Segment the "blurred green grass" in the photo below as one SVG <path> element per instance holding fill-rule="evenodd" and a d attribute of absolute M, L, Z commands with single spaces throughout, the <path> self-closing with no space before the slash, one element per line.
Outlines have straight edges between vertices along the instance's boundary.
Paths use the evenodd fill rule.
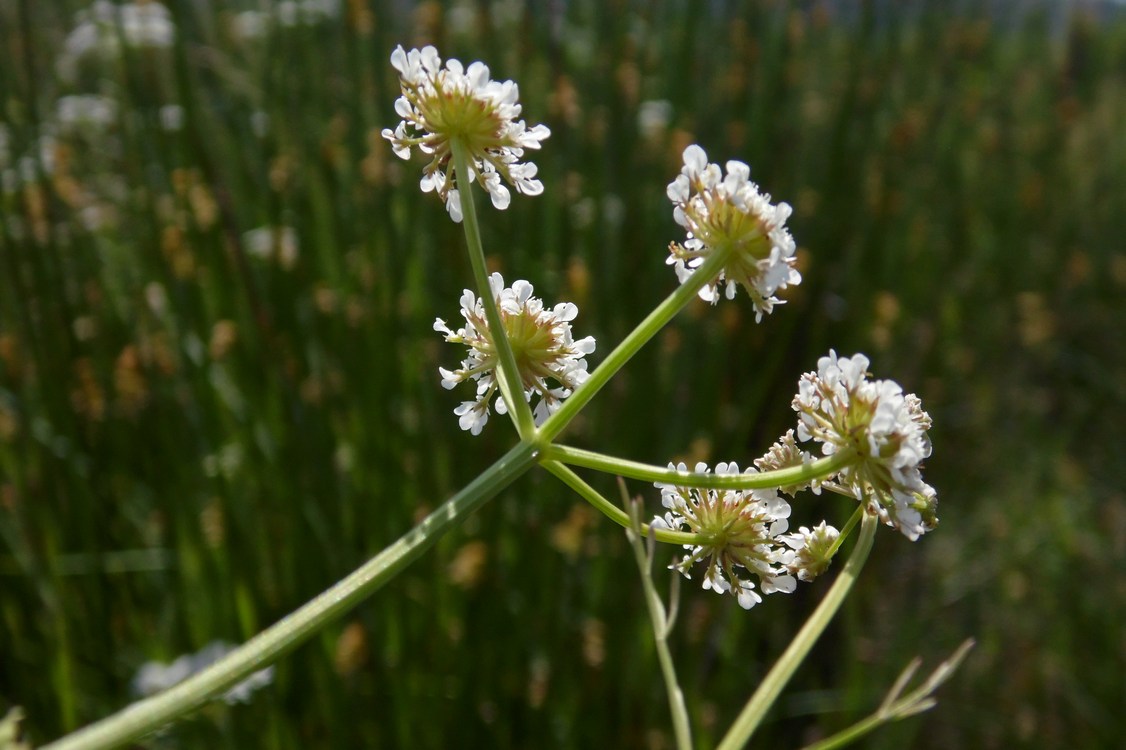
<path fill-rule="evenodd" d="M 765 189 L 792 204 L 805 282 L 760 326 L 744 303 L 693 307 L 622 373 L 568 434 L 571 441 L 657 463 L 674 457 L 749 462 L 791 423 L 794 381 L 829 348 L 869 353 L 874 373 L 919 394 L 936 422 L 927 479 L 939 490 L 941 528 L 916 544 L 882 533 L 860 588 L 762 731 L 762 746 L 799 745 L 869 711 L 914 654 L 936 663 L 968 635 L 980 643 L 931 714 L 879 732 L 865 747 L 1110 747 L 1125 734 L 1126 523 L 1123 407 L 1126 403 L 1126 137 L 1126 20 L 1016 3 L 984 15 L 972 5 L 868 3 L 850 12 L 822 3 L 349 3 L 240 39 L 239 7 L 169 2 L 175 43 L 63 63 L 83 3 L 0 2 L 0 173 L 0 702 L 25 706 L 33 739 L 43 741 L 122 707 L 139 664 L 196 650 L 212 639 L 245 640 L 388 544 L 506 448 L 513 435 L 499 419 L 477 440 L 459 431 L 435 369 L 458 359 L 430 328 L 434 317 L 450 318 L 469 275 L 459 230 L 377 133 L 394 122 L 395 78 L 386 58 L 395 44 L 436 43 L 444 56 L 486 60 L 497 77 L 518 80 L 527 118 L 554 130 L 537 161 L 547 193 L 483 220 L 489 261 L 508 278 L 528 277 L 547 301 L 574 300 L 582 311 L 574 329 L 609 350 L 674 284 L 663 250 L 678 235 L 663 193 L 687 142 L 701 142 L 713 159 L 742 158 Z M 247 707 L 212 706 L 145 745 L 246 747 L 545 746 L 671 747 L 671 732 L 634 571 L 623 536 L 538 471 L 520 482 L 385 590 L 278 665 L 277 680 Z M 817 587 L 750 611 L 689 586 L 674 646 L 701 747 L 718 738 L 818 595 Z M 117 103 L 107 123 L 64 124 L 58 99 L 96 93 Z M 260 227 L 292 227 L 273 242 L 248 232 Z M 669 114 L 643 128 L 639 111 Z M 796 505 L 796 521 L 822 512 Z"/>

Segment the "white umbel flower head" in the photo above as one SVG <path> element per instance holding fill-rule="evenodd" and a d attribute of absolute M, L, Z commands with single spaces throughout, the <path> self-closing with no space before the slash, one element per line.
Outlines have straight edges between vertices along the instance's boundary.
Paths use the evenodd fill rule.
<path fill-rule="evenodd" d="M 520 279 L 507 289 L 501 274 L 495 273 L 488 280 L 516 361 L 526 400 L 539 397 L 533 413 L 537 427 L 561 406 L 562 400 L 588 378 L 586 355 L 594 352 L 596 344 L 593 336 L 574 341 L 570 324 L 577 316 L 578 308 L 572 303 L 561 303 L 550 309 L 532 295 L 533 285 Z M 467 380 L 476 382 L 476 400 L 464 402 L 454 410 L 462 429 L 478 435 L 487 422 L 491 402 L 499 390 L 498 373 L 499 357 L 488 326 L 483 302 L 467 289 L 461 297 L 461 313 L 467 324 L 453 332 L 442 319 L 436 319 L 433 329 L 444 334 L 446 341 L 469 346 L 468 355 L 456 372 L 439 367 L 443 387 L 450 389 Z M 500 397 L 494 406 L 499 414 L 506 413 L 505 401 Z"/>
<path fill-rule="evenodd" d="M 786 565 L 787 569 L 801 581 L 810 582 L 827 570 L 832 560 L 835 545 L 840 534 L 836 528 L 823 521 L 812 529 L 802 526 L 798 531 L 778 538 L 795 552 Z"/>
<path fill-rule="evenodd" d="M 512 81 L 491 81 L 488 67 L 483 62 L 473 62 L 466 68 L 456 59 L 447 60 L 444 67 L 436 49 L 432 46 L 406 51 L 399 45 L 391 55 L 392 66 L 399 71 L 402 96 L 395 101 L 395 111 L 403 119 L 394 130 L 384 129 L 381 135 L 390 141 L 397 156 L 408 160 L 412 147 L 432 157 L 419 184 L 423 192 L 435 192 L 444 200 L 451 219 L 460 223 L 462 216 L 459 190 L 453 165 L 451 142 L 457 139 L 464 145 L 469 155 L 473 177 L 489 194 L 495 208 L 503 210 L 510 204 L 511 196 L 505 182 L 524 195 L 539 195 L 543 190 L 543 184 L 536 178 L 537 168 L 534 163 L 520 161 L 526 149 L 539 149 L 551 131 L 542 124 L 529 128 L 518 117 L 521 111 L 517 85 Z"/>
<path fill-rule="evenodd" d="M 931 444 L 927 433 L 932 421 L 914 394 L 904 395 L 899 384 L 889 380 L 867 380 L 869 359 L 862 354 L 840 359 L 833 350 L 818 360 L 818 371 L 803 374 L 792 406 L 799 415 L 797 434 L 799 440 L 820 442 L 823 455 L 833 455 L 841 451 L 852 451 L 856 459 L 838 473 L 837 479 L 859 499 L 867 496 L 873 500 L 883 520 L 914 540 L 937 525 L 935 491 L 921 479 L 920 465 L 931 453 Z"/>
<path fill-rule="evenodd" d="M 684 546 L 690 553 L 671 567 L 690 579 L 689 571 L 695 563 L 706 560 L 707 567 L 703 581 L 703 589 L 735 595 L 743 609 L 749 609 L 762 600 L 760 595 L 779 591 L 789 593 L 796 588 L 796 580 L 784 567 L 795 554 L 781 543 L 779 536 L 787 530 L 791 507 L 775 490 L 716 490 L 693 488 L 657 483 L 662 493 L 662 503 L 668 510 L 664 516 L 654 519 L 655 524 L 675 530 L 694 532 L 700 536 L 700 544 Z M 716 466 L 716 474 L 741 474 L 738 464 L 720 462 Z M 706 474 L 710 470 L 705 463 L 698 463 L 693 471 Z M 682 463 L 668 468 L 686 473 L 688 467 Z M 759 590 L 750 579 L 752 575 L 759 580 Z"/>
<path fill-rule="evenodd" d="M 683 244 L 671 243 L 667 264 L 673 265 L 682 284 L 712 252 L 730 247 L 730 257 L 717 276 L 709 281 L 698 293 L 701 298 L 714 304 L 719 300 L 719 285 L 725 284 L 725 297 L 733 300 L 738 286 L 742 286 L 752 299 L 758 321 L 782 301 L 774 295 L 779 290 L 801 282 L 800 274 L 794 267 L 796 246 L 784 223 L 792 211 L 787 203 L 772 204 L 770 195 L 764 193 L 749 179 L 750 169 L 744 162 L 728 161 L 724 175 L 717 164 L 708 163 L 706 152 L 694 143 L 684 150 L 682 171 L 668 187 L 667 194 L 674 206 L 674 220 L 687 230 L 688 238 Z"/>

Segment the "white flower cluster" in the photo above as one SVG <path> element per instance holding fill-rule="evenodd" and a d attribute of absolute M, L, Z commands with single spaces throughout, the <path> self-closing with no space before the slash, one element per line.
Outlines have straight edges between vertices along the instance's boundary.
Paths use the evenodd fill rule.
<path fill-rule="evenodd" d="M 672 567 L 690 579 L 689 569 L 699 561 L 708 561 L 703 581 L 703 589 L 735 595 L 741 607 L 749 609 L 763 600 L 749 576 L 757 577 L 762 595 L 777 592 L 791 593 L 796 587 L 796 579 L 787 569 L 795 560 L 795 543 L 785 538 L 791 506 L 773 490 L 716 490 L 692 488 L 656 483 L 662 494 L 662 505 L 669 510 L 664 516 L 654 519 L 654 525 L 699 534 L 700 544 L 684 546 L 690 553 Z M 721 463 L 716 464 L 715 474 L 741 474 L 737 463 Z M 706 474 L 710 470 L 705 463 L 698 463 L 693 471 Z M 668 468 L 686 473 L 687 465 L 681 463 Z"/>
<path fill-rule="evenodd" d="M 133 692 L 140 697 L 148 697 L 167 689 L 209 666 L 225 656 L 234 649 L 233 645 L 220 641 L 213 641 L 194 654 L 182 655 L 170 663 L 156 662 L 146 662 L 135 675 L 132 685 Z M 249 702 L 252 694 L 259 689 L 273 683 L 274 666 L 269 666 L 252 674 L 223 694 L 222 699 L 229 704 Z"/>
<path fill-rule="evenodd" d="M 78 24 L 65 39 L 62 54 L 57 62 L 59 73 L 64 79 L 71 80 L 76 76 L 78 64 L 89 55 L 116 56 L 120 51 L 121 42 L 130 47 L 139 48 L 169 48 L 175 37 L 176 27 L 168 9 L 158 2 L 132 2 L 118 5 L 108 0 L 96 0 L 90 8 L 78 14 Z"/>
<path fill-rule="evenodd" d="M 537 394 L 539 399 L 534 409 L 535 422 L 539 426 L 588 376 L 585 355 L 592 353 L 596 345 L 594 337 L 573 340 L 570 323 L 578 315 L 578 307 L 572 303 L 561 303 L 548 310 L 541 300 L 533 296 L 533 286 L 525 280 L 518 280 L 509 289 L 498 272 L 489 277 L 489 283 L 514 354 L 527 401 Z M 454 410 L 462 429 L 478 435 L 488 420 L 490 402 L 499 389 L 498 373 L 499 355 L 488 327 L 484 303 L 467 288 L 461 298 L 461 313 L 466 325 L 453 332 L 441 318 L 435 320 L 434 330 L 445 334 L 445 341 L 469 346 L 468 355 L 456 372 L 439 367 L 443 387 L 450 389 L 467 380 L 475 381 L 477 398 L 463 403 Z M 507 412 L 503 399 L 497 399 L 496 409 L 501 415 Z M 548 384 L 548 377 L 559 384 L 555 388 Z"/>
<path fill-rule="evenodd" d="M 246 251 L 249 256 L 261 259 L 274 261 L 287 270 L 293 267 L 299 256 L 300 245 L 297 231 L 292 227 L 267 225 L 256 228 L 244 233 L 242 237 Z"/>
<path fill-rule="evenodd" d="M 116 122 L 118 109 L 116 100 L 98 95 L 68 95 L 56 100 L 56 117 L 62 132 L 69 133 L 87 131 L 101 131 L 108 128 Z"/>
<path fill-rule="evenodd" d="M 714 252 L 729 252 L 729 257 L 722 270 L 701 289 L 699 297 L 714 304 L 719 300 L 719 284 L 725 284 L 725 297 L 733 300 L 738 285 L 742 286 L 752 299 L 758 321 L 782 301 L 774 295 L 779 290 L 800 283 L 801 277 L 795 266 L 796 244 L 784 224 L 792 211 L 787 203 L 771 204 L 771 196 L 760 192 L 758 186 L 749 179 L 750 169 L 744 162 L 728 161 L 725 175 L 717 164 L 708 163 L 705 151 L 699 145 L 690 145 L 683 153 L 684 166 L 666 192 L 674 206 L 673 219 L 688 232 L 688 240 L 682 244 L 672 243 L 667 264 L 673 265 L 681 284 Z"/>
<path fill-rule="evenodd" d="M 241 41 L 246 41 L 264 38 L 275 24 L 280 27 L 291 28 L 300 25 L 311 26 L 338 18 L 341 11 L 340 0 L 283 0 L 279 2 L 265 5 L 263 10 L 248 10 L 239 12 L 231 18 L 231 30 L 234 36 Z"/>
<path fill-rule="evenodd" d="M 786 564 L 786 568 L 801 581 L 808 582 L 813 580 L 827 569 L 835 552 L 834 547 L 840 535 L 836 528 L 823 521 L 812 529 L 803 526 L 795 533 L 779 537 L 793 552 Z"/>
<path fill-rule="evenodd" d="M 542 124 L 528 129 L 523 120 L 516 120 L 521 111 L 517 86 L 512 80 L 501 82 L 491 80 L 488 67 L 482 62 L 472 62 L 467 69 L 456 59 L 447 60 L 444 67 L 436 49 L 432 46 L 406 51 L 399 45 L 391 55 L 391 64 L 399 71 L 402 94 L 395 102 L 395 111 L 403 119 L 394 130 L 384 129 L 381 135 L 392 143 L 394 154 L 408 160 L 413 147 L 432 157 L 419 184 L 423 192 L 435 192 L 444 200 L 451 218 L 459 223 L 462 218 L 460 195 L 453 167 L 452 142 L 459 141 L 468 152 L 474 179 L 489 193 L 494 207 L 503 211 L 509 205 L 511 197 L 504 181 L 524 195 L 539 195 L 543 190 L 543 184 L 535 178 L 537 166 L 530 162 L 521 163 L 525 149 L 538 149 L 551 132 Z"/>
<path fill-rule="evenodd" d="M 937 524 L 935 490 L 922 480 L 920 465 L 932 452 L 927 432 L 932 422 L 915 395 L 903 393 L 899 385 L 889 380 L 867 380 L 869 359 L 861 353 L 849 358 L 838 358 L 833 350 L 818 360 L 818 371 L 803 374 L 792 407 L 800 414 L 797 435 L 801 441 L 813 440 L 822 444 L 822 454 L 829 456 L 845 450 L 853 452 L 858 460 L 840 471 L 836 479 L 860 499 L 867 496 L 873 500 L 884 521 L 914 540 Z"/>

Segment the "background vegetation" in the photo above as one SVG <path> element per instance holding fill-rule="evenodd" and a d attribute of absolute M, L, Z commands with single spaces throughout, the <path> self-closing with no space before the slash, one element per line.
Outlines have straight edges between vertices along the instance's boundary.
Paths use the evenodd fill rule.
<path fill-rule="evenodd" d="M 828 348 L 871 355 L 873 371 L 921 395 L 936 424 L 927 480 L 939 489 L 941 528 L 915 544 L 883 532 L 859 589 L 762 730 L 762 747 L 798 746 L 867 713 L 913 655 L 935 664 L 968 635 L 980 643 L 932 712 L 866 740 L 869 748 L 1113 747 L 1126 733 L 1126 464 L 1126 253 L 1126 19 L 1103 5 L 1003 3 L 986 12 L 947 3 L 617 2 L 424 2 L 170 3 L 170 45 L 117 43 L 116 52 L 81 51 L 73 34 L 94 12 L 82 2 L 0 2 L 0 707 L 24 705 L 32 738 L 42 742 L 124 706 L 139 665 L 253 635 L 390 543 L 506 448 L 515 436 L 499 419 L 477 440 L 459 431 L 436 371 L 460 357 L 430 329 L 435 316 L 456 317 L 458 292 L 470 279 L 459 233 L 436 200 L 417 191 L 418 165 L 396 161 L 378 131 L 394 123 L 391 48 L 435 42 L 444 56 L 487 60 L 496 77 L 519 81 L 527 119 L 553 128 L 538 162 L 547 192 L 483 219 L 490 262 L 510 279 L 528 277 L 547 300 L 579 303 L 575 330 L 608 351 L 675 283 L 663 249 L 678 236 L 664 192 L 687 142 L 701 142 L 713 159 L 742 158 L 775 198 L 791 202 L 805 281 L 774 315 L 756 327 L 747 301 L 690 309 L 628 368 L 569 431 L 569 441 L 656 463 L 672 458 L 750 461 L 795 419 L 788 405 L 798 379 Z M 143 745 L 157 747 L 671 747 L 671 732 L 635 571 L 623 535 L 540 471 L 520 482 L 386 589 L 279 664 L 274 683 L 243 707 L 215 704 Z M 729 600 L 688 586 L 673 644 L 702 748 L 721 734 L 824 587 L 812 586 L 746 613 Z M 110 114 L 74 117 L 59 100 L 84 93 L 111 99 Z M 831 515 L 843 523 L 849 504 L 822 497 Z M 798 521 L 826 510 L 796 507 Z"/>

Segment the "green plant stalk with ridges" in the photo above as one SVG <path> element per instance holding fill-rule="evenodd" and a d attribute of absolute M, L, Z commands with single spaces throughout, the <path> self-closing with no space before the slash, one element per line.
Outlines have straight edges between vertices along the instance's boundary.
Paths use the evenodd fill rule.
<path fill-rule="evenodd" d="M 860 534 L 850 557 L 830 589 L 756 690 L 718 746 L 716 750 L 738 750 L 745 746 L 786 684 L 791 678 L 839 609 L 855 583 L 871 549 L 878 523 L 878 516 L 868 513 L 862 504 L 855 514 L 863 514 Z"/>
<path fill-rule="evenodd" d="M 451 144 L 463 214 L 462 223 L 476 286 L 484 307 L 492 341 L 496 349 L 500 363 L 498 380 L 508 412 L 514 423 L 521 438 L 526 440 L 535 433 L 534 419 L 529 405 L 524 396 L 524 389 L 515 357 L 504 327 L 494 294 L 489 284 L 488 274 L 475 207 L 473 188 L 474 183 L 465 146 L 458 139 L 452 139 Z"/>
<path fill-rule="evenodd" d="M 541 461 L 541 465 L 587 501 L 611 520 L 626 529 L 632 528 L 627 514 L 599 493 L 568 467 L 556 461 Z M 673 531 L 666 529 L 651 529 L 648 524 L 642 524 L 642 533 L 647 535 L 652 534 L 659 541 L 672 544 L 691 545 L 699 543 L 695 533 Z"/>
<path fill-rule="evenodd" d="M 567 464 L 593 469 L 629 478 L 688 487 L 741 490 L 756 489 L 766 489 L 807 483 L 812 480 L 832 475 L 856 457 L 852 452 L 845 451 L 799 466 L 765 472 L 722 475 L 680 471 L 618 458 L 560 444 L 552 444 L 544 449 L 544 458 Z"/>
<path fill-rule="evenodd" d="M 462 521 L 531 467 L 534 461 L 534 447 L 522 441 L 405 535 L 348 576 L 212 665 L 163 692 L 135 703 L 115 714 L 45 746 L 44 750 L 86 750 L 115 747 L 143 736 L 218 695 L 278 658 L 354 607 L 393 578 L 428 549 L 448 530 Z"/>

